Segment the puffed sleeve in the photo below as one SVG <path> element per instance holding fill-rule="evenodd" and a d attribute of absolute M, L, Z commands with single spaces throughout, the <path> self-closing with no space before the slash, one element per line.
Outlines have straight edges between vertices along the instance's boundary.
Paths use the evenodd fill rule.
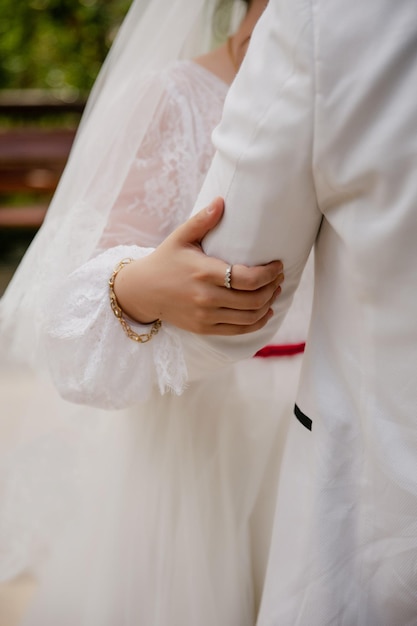
<path fill-rule="evenodd" d="M 164 325 L 157 336 L 145 344 L 138 344 L 127 337 L 109 305 L 108 281 L 117 263 L 125 257 L 136 259 L 147 255 L 189 214 L 197 193 L 196 189 L 184 187 L 186 171 L 194 185 L 199 173 L 194 170 L 198 162 L 193 139 L 183 128 L 189 125 L 190 112 L 178 98 L 167 77 L 167 87 L 145 139 L 137 154 L 122 191 L 112 211 L 95 256 L 71 274 L 53 290 L 53 296 L 46 303 L 43 338 L 43 347 L 54 384 L 66 400 L 106 408 L 121 408 L 143 400 L 157 380 L 161 391 L 171 389 L 179 394 L 185 386 L 186 370 L 178 337 L 168 325 Z M 150 327 L 131 323 L 137 333 L 147 333 Z"/>
<path fill-rule="evenodd" d="M 249 49 L 240 71 L 227 96 L 222 120 L 213 137 L 217 152 L 195 207 L 196 212 L 217 195 L 225 197 L 225 215 L 217 228 L 210 232 L 203 243 L 206 253 L 233 263 L 253 265 L 279 258 L 284 262 L 285 280 L 282 293 L 274 305 L 274 316 L 265 328 L 255 333 L 234 337 L 195 337 L 181 333 L 190 378 L 199 377 L 208 368 L 250 356 L 269 341 L 280 325 L 288 309 L 320 227 L 322 215 L 316 200 L 313 166 L 314 138 L 314 106 L 316 97 L 314 39 L 314 28 L 311 3 L 306 0 L 271 0 L 254 31 Z"/>

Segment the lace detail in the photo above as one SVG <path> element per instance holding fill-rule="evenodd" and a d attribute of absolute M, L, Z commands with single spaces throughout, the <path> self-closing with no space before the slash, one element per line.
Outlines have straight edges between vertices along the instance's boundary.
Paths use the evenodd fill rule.
<path fill-rule="evenodd" d="M 154 216 L 159 222 L 158 232 L 164 237 L 187 219 L 211 161 L 214 153 L 214 148 L 211 142 L 211 132 L 219 121 L 227 89 L 226 85 L 199 66 L 192 62 L 177 62 L 166 74 L 166 95 L 160 106 L 162 111 L 160 124 L 152 126 L 151 131 L 144 141 L 144 153 L 150 154 L 155 146 L 164 146 L 163 150 L 156 156 L 159 175 L 144 182 L 143 189 L 143 197 L 137 197 L 138 215 Z M 145 158 L 139 157 L 135 161 L 136 174 L 148 166 Z"/>
<path fill-rule="evenodd" d="M 184 391 L 187 379 L 187 370 L 180 340 L 177 334 L 167 327 L 159 342 L 156 342 L 154 350 L 154 361 L 158 382 L 159 389 L 162 395 L 169 390 L 179 395 Z"/>
<path fill-rule="evenodd" d="M 153 80 L 163 82 L 164 91 L 153 121 L 139 149 L 115 204 L 98 248 L 104 251 L 72 273 L 64 283 L 52 288 L 45 315 L 44 342 L 53 381 L 63 397 L 70 401 L 109 409 L 120 408 L 142 401 L 148 397 L 151 388 L 156 383 L 162 393 L 170 389 L 179 395 L 183 391 L 188 375 L 179 338 L 174 330 L 165 325 L 150 344 L 138 346 L 125 337 L 109 306 L 107 282 L 116 264 L 124 257 L 139 258 L 149 253 L 174 229 L 188 217 L 213 154 L 211 131 L 220 119 L 227 85 L 192 61 L 181 61 L 173 64 Z"/>
<path fill-rule="evenodd" d="M 212 130 L 220 120 L 222 109 L 227 91 L 227 85 L 203 68 L 191 61 L 179 61 L 154 78 L 164 84 L 163 95 L 155 114 L 154 122 L 150 126 L 128 174 L 113 210 L 101 244 L 101 249 L 120 243 L 155 247 L 179 225 L 188 218 L 214 153 L 211 137 Z"/>
<path fill-rule="evenodd" d="M 54 383 L 64 397 L 70 401 L 109 409 L 125 407 L 146 400 L 153 385 L 157 385 L 162 393 L 170 389 L 179 395 L 183 390 L 187 379 L 187 368 L 183 352 L 184 334 L 164 323 L 160 332 L 149 344 L 138 346 L 125 336 L 109 307 L 107 281 L 117 263 L 124 257 L 138 258 L 151 252 L 168 234 L 188 217 L 213 154 L 211 131 L 220 118 L 227 85 L 190 60 L 175 63 L 154 79 L 163 81 L 164 92 L 152 123 L 137 153 L 122 190 L 111 212 L 107 227 L 98 248 L 106 250 L 71 274 L 64 283 L 54 287 L 50 295 L 44 330 L 46 350 Z M 305 306 L 307 291 L 311 290 L 311 281 L 307 275 L 298 300 L 302 303 L 297 314 L 276 335 L 274 342 L 301 341 L 305 339 L 309 313 Z M 138 332 L 145 332 L 148 328 L 138 325 Z"/>
<path fill-rule="evenodd" d="M 127 338 L 112 312 L 108 300 L 108 278 L 117 262 L 123 257 L 140 258 L 150 253 L 153 249 L 143 249 L 136 246 L 116 246 L 96 257 L 70 275 L 64 285 L 54 289 L 54 301 L 50 303 L 45 315 L 45 348 L 50 365 L 53 382 L 63 397 L 69 401 L 108 409 L 118 409 L 147 400 L 155 378 L 155 371 L 159 374 L 158 383 L 162 393 L 169 389 L 179 394 L 183 391 L 187 374 L 179 344 L 171 330 L 164 328 L 148 343 L 139 346 Z M 138 332 L 146 332 L 149 327 L 138 324 L 134 324 Z"/>

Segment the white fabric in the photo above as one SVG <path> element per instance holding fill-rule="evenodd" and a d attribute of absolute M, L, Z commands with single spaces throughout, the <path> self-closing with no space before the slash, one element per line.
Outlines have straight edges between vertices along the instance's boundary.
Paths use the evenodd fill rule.
<path fill-rule="evenodd" d="M 75 466 L 80 479 L 77 493 L 71 496 L 76 508 L 68 510 L 68 522 L 55 529 L 53 551 L 38 572 L 39 589 L 24 626 L 135 626 L 138 622 L 153 626 L 164 624 L 175 626 L 254 626 L 259 605 L 269 549 L 277 480 L 298 376 L 300 357 L 285 359 L 251 360 L 192 385 L 180 398 L 171 394 L 153 396 L 143 407 L 116 413 L 106 412 L 100 415 L 92 409 L 79 408 L 76 430 L 83 435 L 82 420 L 100 419 L 101 429 L 94 428 Z M 267 390 L 275 390 L 273 403 Z"/>
<path fill-rule="evenodd" d="M 417 342 L 417 299 L 413 288 L 416 262 L 417 124 L 414 90 L 417 82 L 415 1 L 411 0 L 330 0 L 272 0 L 252 39 L 249 53 L 228 99 L 224 118 L 216 137 L 218 153 L 197 206 L 218 194 L 226 196 L 226 217 L 207 243 L 207 251 L 230 261 L 252 263 L 282 256 L 287 271 L 283 297 L 277 301 L 275 318 L 263 332 L 247 337 L 230 339 L 198 338 L 179 332 L 189 373 L 198 378 L 207 368 L 251 353 L 269 339 L 287 308 L 311 248 L 315 244 L 317 276 L 312 323 L 298 398 L 300 409 L 313 420 L 312 432 L 292 420 L 278 497 L 278 511 L 259 626 L 414 626 L 417 622 L 417 457 L 415 429 Z"/>
<path fill-rule="evenodd" d="M 274 539 L 259 626 L 414 626 L 417 622 L 417 446 L 415 409 L 417 402 L 417 299 L 415 289 L 417 218 L 417 111 L 414 92 L 417 81 L 417 21 L 415 1 L 369 0 L 365 3 L 354 0 L 271 0 L 253 35 L 249 51 L 227 99 L 222 123 L 215 134 L 216 156 L 196 208 L 217 194 L 226 197 L 226 214 L 216 231 L 207 236 L 205 250 L 230 262 L 256 263 L 280 257 L 287 268 L 283 296 L 276 301 L 275 314 L 267 329 L 251 336 L 227 339 L 186 337 L 191 352 L 185 356 L 191 375 L 199 376 L 209 361 L 213 368 L 228 359 L 242 358 L 264 343 L 286 310 L 311 247 L 315 244 L 316 280 L 312 319 L 297 401 L 302 412 L 312 420 L 312 433 L 294 419 L 281 480 Z"/>
<path fill-rule="evenodd" d="M 109 306 L 107 281 L 118 261 L 126 257 L 137 258 L 152 251 L 132 244 L 157 245 L 187 217 L 213 155 L 213 147 L 210 140 L 211 130 L 220 117 L 227 86 L 194 62 L 184 61 L 175 64 L 154 79 L 159 83 L 164 82 L 160 105 L 113 208 L 99 245 L 100 249 L 112 246 L 77 269 L 54 290 L 52 299 L 46 302 L 43 340 L 53 381 L 63 397 L 71 401 L 104 408 L 123 408 L 141 401 L 150 393 L 156 379 L 162 393 L 169 389 L 181 394 L 186 384 L 187 372 L 176 330 L 166 324 L 152 341 L 139 347 L 125 336 Z M 298 307 L 287 325 L 274 339 L 277 343 L 300 342 L 305 338 L 309 320 L 312 285 L 311 268 L 305 277 Z M 138 332 L 147 332 L 148 327 L 136 324 Z"/>
<path fill-rule="evenodd" d="M 155 379 L 152 372 L 156 369 L 160 390 L 172 389 L 178 393 L 184 390 L 186 379 L 186 370 L 177 338 L 168 325 L 149 343 L 140 347 L 125 336 L 119 323 L 109 307 L 108 292 L 108 279 L 117 263 L 124 257 L 137 258 L 153 250 L 137 246 L 156 246 L 177 226 L 187 218 L 212 157 L 211 131 L 219 120 L 228 86 L 200 66 L 190 61 L 176 63 L 150 79 L 157 84 L 161 94 L 159 106 L 127 175 L 125 183 L 113 207 L 99 244 L 99 250 L 106 250 L 76 270 L 54 290 L 52 298 L 46 302 L 43 340 L 50 370 L 55 384 L 65 398 L 72 401 L 107 408 L 122 408 L 141 401 L 149 394 Z M 150 328 L 137 325 L 138 329 L 147 332 Z"/>
<path fill-rule="evenodd" d="M 48 211 L 45 222 L 19 267 L 0 303 L 0 353 L 3 359 L 34 364 L 38 370 L 43 364 L 39 341 L 43 319 L 43 303 L 67 275 L 91 258 L 107 223 L 109 214 L 120 192 L 160 100 L 163 84 L 150 78 L 176 59 L 190 58 L 210 49 L 212 34 L 212 18 L 217 0 L 136 0 L 132 5 L 100 74 L 90 98 L 65 171 Z"/>
<path fill-rule="evenodd" d="M 148 344 L 140 346 L 126 338 L 108 303 L 108 279 L 116 263 L 125 256 L 136 257 L 149 252 L 148 245 L 155 245 L 188 215 L 213 153 L 210 131 L 220 117 L 227 86 L 192 61 L 180 61 L 151 78 L 161 85 L 161 98 L 148 132 L 137 152 L 99 243 L 98 253 L 67 277 L 49 302 L 43 340 L 56 386 L 69 400 L 105 407 L 106 411 L 63 403 L 49 387 L 39 386 L 40 400 L 31 403 L 27 423 L 47 422 L 35 440 L 25 429 L 27 443 L 15 449 L 3 476 L 0 511 L 0 575 L 6 579 L 29 565 L 35 566 L 40 589 L 24 623 L 28 626 L 131 626 L 139 622 L 151 626 L 254 626 L 260 602 L 270 542 L 279 469 L 298 379 L 301 356 L 278 359 L 251 359 L 191 384 L 181 397 L 169 393 L 162 397 L 152 386 L 157 377 L 161 385 L 181 392 L 187 377 L 177 333 L 167 326 Z M 280 341 L 302 341 L 306 334 L 312 283 L 307 276 L 293 323 L 290 319 Z M 133 407 L 113 413 L 108 408 Z"/>

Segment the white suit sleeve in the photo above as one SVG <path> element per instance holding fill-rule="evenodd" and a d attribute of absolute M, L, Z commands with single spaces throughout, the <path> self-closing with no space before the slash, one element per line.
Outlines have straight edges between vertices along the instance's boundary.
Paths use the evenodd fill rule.
<path fill-rule="evenodd" d="M 314 145 L 314 31 L 310 3 L 305 0 L 295 0 L 291 3 L 280 0 L 271 0 L 256 28 L 245 60 L 238 75 L 227 96 L 222 120 L 213 137 L 217 151 L 195 208 L 196 212 L 217 195 L 225 198 L 225 214 L 219 226 L 207 236 L 203 246 L 206 252 L 232 263 L 253 265 L 281 258 L 284 264 L 285 280 L 282 293 L 274 306 L 274 316 L 264 329 L 255 333 L 236 337 L 195 337 L 182 333 L 190 379 L 201 376 L 205 369 L 216 368 L 222 363 L 250 356 L 271 339 L 287 312 L 320 226 L 322 215 L 317 206 L 312 168 Z"/>

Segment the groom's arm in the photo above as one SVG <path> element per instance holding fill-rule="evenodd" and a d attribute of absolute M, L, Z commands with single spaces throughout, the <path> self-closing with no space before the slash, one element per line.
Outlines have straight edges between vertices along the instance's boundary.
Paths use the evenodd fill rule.
<path fill-rule="evenodd" d="M 309 0 L 271 0 L 255 31 L 246 58 L 226 100 L 223 118 L 213 137 L 217 152 L 195 207 L 196 212 L 217 195 L 225 197 L 225 214 L 220 224 L 204 241 L 205 251 L 230 263 L 259 264 L 279 257 L 284 263 L 285 280 L 282 293 L 274 306 L 275 315 L 265 328 L 253 334 L 227 338 L 183 336 L 190 377 L 198 376 L 202 368 L 252 355 L 257 349 L 268 342 L 286 314 L 320 225 L 322 216 L 317 206 L 312 168 L 314 143 L 314 110 L 315 88 L 313 19 Z"/>

